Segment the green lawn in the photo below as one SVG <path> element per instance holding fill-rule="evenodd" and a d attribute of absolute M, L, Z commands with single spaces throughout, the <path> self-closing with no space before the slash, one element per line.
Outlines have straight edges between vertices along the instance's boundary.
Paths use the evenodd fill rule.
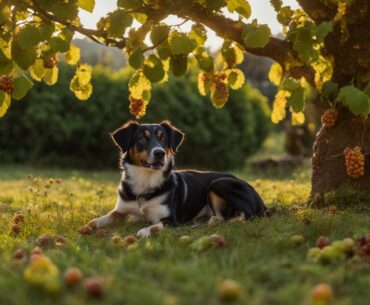
<path fill-rule="evenodd" d="M 174 305 L 223 304 L 218 295 L 218 285 L 224 279 L 229 278 L 238 281 L 242 287 L 241 297 L 234 304 L 295 304 L 312 304 L 310 293 L 313 286 L 321 282 L 330 283 L 334 294 L 333 304 L 345 305 L 366 304 L 370 298 L 370 263 L 355 263 L 341 260 L 325 265 L 308 261 L 306 255 L 318 236 L 325 235 L 334 240 L 350 237 L 356 238 L 370 231 L 370 216 L 368 212 L 356 210 L 311 210 L 303 207 L 309 192 L 310 173 L 306 167 L 292 173 L 278 174 L 252 173 L 251 169 L 236 173 L 256 187 L 269 206 L 274 206 L 277 211 L 273 217 L 242 223 L 225 223 L 214 226 L 204 224 L 165 230 L 148 242 L 142 239 L 136 246 L 129 250 L 118 247 L 111 240 L 112 235 L 117 233 L 123 236 L 136 233 L 143 223 L 127 224 L 108 229 L 105 236 L 80 236 L 76 230 L 92 218 L 102 215 L 111 209 L 115 203 L 119 172 L 85 172 L 54 170 L 40 170 L 29 168 L 2 166 L 0 173 L 0 303 L 5 305 L 40 304 L 152 304 Z M 20 247 L 28 253 L 35 246 L 37 237 L 45 233 L 67 237 L 67 242 L 64 247 L 45 250 L 45 255 L 49 257 L 60 271 L 61 288 L 58 294 L 50 295 L 26 282 L 22 274 L 28 263 L 16 264 L 12 258 L 13 252 Z M 100 299 L 93 299 L 87 295 L 82 285 L 73 289 L 63 286 L 62 275 L 65 269 L 71 266 L 79 267 L 86 277 L 97 276 L 103 280 L 105 295 Z M 226 248 L 210 249 L 200 252 L 179 243 L 179 237 L 186 234 L 194 239 L 215 233 L 223 235 L 226 241 Z M 25 217 L 18 236 L 11 233 L 13 216 L 21 212 Z M 294 245 L 289 238 L 300 233 L 305 239 L 302 244 Z M 49 184 L 49 178 L 62 178 L 61 183 Z"/>

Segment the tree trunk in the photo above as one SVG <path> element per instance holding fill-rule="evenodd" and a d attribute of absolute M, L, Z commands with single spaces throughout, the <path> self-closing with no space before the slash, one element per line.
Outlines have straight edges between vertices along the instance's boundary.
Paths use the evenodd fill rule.
<path fill-rule="evenodd" d="M 326 127 L 322 127 L 317 134 L 314 146 L 312 182 L 312 189 L 311 194 L 313 199 L 320 205 L 326 204 L 319 198 L 323 198 L 323 195 L 333 190 L 337 190 L 341 186 L 345 185 L 357 190 L 366 190 L 370 192 L 370 118 L 366 119 L 358 116 L 353 115 L 350 111 L 345 108 L 340 108 L 338 117 L 335 126 L 331 128 Z M 348 176 L 346 170 L 344 156 L 343 152 L 345 148 L 352 148 L 359 145 L 365 155 L 365 175 L 357 179 L 353 179 Z"/>

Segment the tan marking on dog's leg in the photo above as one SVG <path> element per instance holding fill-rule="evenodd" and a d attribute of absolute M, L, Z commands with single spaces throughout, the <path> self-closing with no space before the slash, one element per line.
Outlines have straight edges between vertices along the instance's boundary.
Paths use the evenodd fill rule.
<path fill-rule="evenodd" d="M 226 204 L 224 200 L 216 194 L 215 193 L 211 191 L 209 195 L 210 195 L 210 199 L 212 208 L 214 215 L 210 217 L 209 222 L 210 224 L 218 222 L 221 222 L 225 220 L 223 216 L 222 215 L 221 210 L 222 206 Z"/>

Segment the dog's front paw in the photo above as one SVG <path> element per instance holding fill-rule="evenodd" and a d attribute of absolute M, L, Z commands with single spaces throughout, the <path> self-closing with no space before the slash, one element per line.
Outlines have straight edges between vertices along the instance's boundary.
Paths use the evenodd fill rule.
<path fill-rule="evenodd" d="M 78 232 L 82 235 L 88 235 L 92 234 L 96 227 L 95 223 L 93 222 L 91 222 L 87 224 L 79 229 Z"/>
<path fill-rule="evenodd" d="M 140 238 L 147 238 L 151 236 L 151 234 L 150 227 L 146 227 L 141 229 L 137 232 L 137 236 Z"/>
<path fill-rule="evenodd" d="M 158 224 L 147 227 L 141 229 L 137 232 L 137 236 L 141 238 L 147 238 L 153 235 L 154 235 L 158 234 L 163 227 L 163 224 L 161 223 L 159 224 Z"/>

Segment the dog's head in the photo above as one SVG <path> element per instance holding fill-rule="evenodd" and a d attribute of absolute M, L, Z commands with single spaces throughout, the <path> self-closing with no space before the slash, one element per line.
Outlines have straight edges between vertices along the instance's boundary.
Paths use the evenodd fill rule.
<path fill-rule="evenodd" d="M 129 121 L 120 128 L 111 133 L 112 138 L 115 143 L 120 149 L 125 156 L 125 161 L 134 165 L 146 168 L 149 170 L 160 170 L 167 167 L 166 165 L 171 161 L 178 148 L 181 144 L 185 135 L 169 122 L 165 121 L 159 124 L 139 124 L 134 121 Z"/>

